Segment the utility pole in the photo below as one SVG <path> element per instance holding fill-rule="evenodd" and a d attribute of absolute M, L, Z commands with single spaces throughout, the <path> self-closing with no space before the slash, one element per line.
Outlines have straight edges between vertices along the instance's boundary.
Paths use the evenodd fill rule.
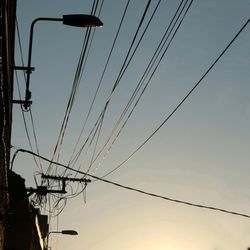
<path fill-rule="evenodd" d="M 0 250 L 2 250 L 4 246 L 5 233 L 5 229 L 3 219 L 1 218 L 6 212 L 9 208 L 8 178 L 8 174 L 10 154 L 11 129 L 12 123 L 12 107 L 13 85 L 13 76 L 14 54 L 14 47 L 15 25 L 16 4 L 16 0 L 0 0 L 0 38 L 1 42 L 0 53 L 0 139 L 0 199 Z"/>
<path fill-rule="evenodd" d="M 44 179 L 50 179 L 60 181 L 62 182 L 62 189 L 60 190 L 51 190 L 51 192 L 56 192 L 54 191 L 61 193 L 66 193 L 65 187 L 66 189 L 66 183 L 67 181 L 72 182 L 77 182 L 84 183 L 85 185 L 85 186 L 92 181 L 90 179 L 82 178 L 75 178 L 65 177 L 49 175 L 44 175 L 44 173 L 41 177 Z"/>
<path fill-rule="evenodd" d="M 68 193 L 66 191 L 66 182 L 80 182 L 85 184 L 85 186 L 92 181 L 90 179 L 82 178 L 73 178 L 57 176 L 49 175 L 44 175 L 44 173 L 41 177 L 44 179 L 50 179 L 58 181 L 62 183 L 62 185 L 61 189 L 48 189 L 48 187 L 46 186 L 37 186 L 37 188 L 36 189 L 32 188 L 26 188 L 26 191 L 30 192 L 28 193 L 28 197 L 29 196 L 35 193 L 38 195 L 43 196 L 45 196 L 50 193 L 64 194 Z"/>

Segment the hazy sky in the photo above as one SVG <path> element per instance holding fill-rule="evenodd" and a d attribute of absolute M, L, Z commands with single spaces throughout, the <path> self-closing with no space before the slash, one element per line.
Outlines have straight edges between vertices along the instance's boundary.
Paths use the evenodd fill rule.
<path fill-rule="evenodd" d="M 250 201 L 249 162 L 250 134 L 250 63 L 250 23 L 181 107 L 139 151 L 116 171 L 105 178 L 124 185 L 172 198 L 249 214 Z M 79 236 L 50 235 L 51 249 L 98 250 L 194 250 L 246 250 L 250 245 L 250 219 L 183 205 L 151 197 L 98 181 L 88 185 L 85 194 L 67 200 L 67 204 L 60 216 L 51 218 L 51 230 L 72 229 L 78 230 Z M 194 0 L 173 40 L 134 111 L 110 149 L 111 142 L 88 172 L 100 177 L 116 167 L 142 144 L 168 116 L 202 76 L 249 18 L 250 0 Z M 32 110 L 39 151 L 42 156 L 52 159 L 54 150 L 69 98 L 86 30 L 62 25 L 58 23 L 40 22 L 35 25 L 32 64 L 36 70 L 31 74 Z M 87 145 L 74 168 L 86 172 L 90 166 L 91 160 L 101 150 L 143 74 L 176 10 L 181 1 L 162 0 L 138 48 L 120 80 L 107 108 L 100 132 L 94 137 L 91 145 Z M 100 29 L 96 29 L 69 120 L 58 161 L 67 165 L 86 117 L 110 52 L 127 0 L 104 0 L 100 16 L 104 26 Z M 131 0 L 103 78 L 93 107 L 78 146 L 78 151 L 88 136 L 104 106 L 116 81 L 148 1 L 140 0 Z M 29 30 L 32 20 L 38 17 L 60 17 L 64 14 L 81 13 L 90 14 L 93 0 L 63 0 L 45 1 L 17 0 L 17 17 L 25 65 L 27 61 Z M 26 178 L 26 185 L 35 187 L 34 173 L 39 183 L 41 172 L 30 155 L 20 153 L 12 169 Z M 30 150 L 20 107 L 15 105 L 13 115 L 12 145 Z M 158 1 L 152 0 L 135 43 L 137 43 Z M 29 111 L 25 115 L 33 149 L 36 152 Z M 67 187 L 68 195 L 81 190 L 73 182 Z M 22 97 L 25 90 L 23 76 L 19 71 L 18 76 Z M 20 51 L 16 35 L 16 64 L 21 65 Z M 45 174 L 49 165 L 42 161 L 42 170 Z M 56 199 L 50 198 L 50 209 L 55 205 Z M 41 209 L 42 213 L 49 209 L 49 202 Z M 67 171 L 66 176 L 75 178 L 75 173 Z M 15 98 L 19 97 L 15 78 Z M 63 169 L 59 168 L 54 174 L 61 174 Z M 115 131 L 111 143 L 119 132 Z"/>

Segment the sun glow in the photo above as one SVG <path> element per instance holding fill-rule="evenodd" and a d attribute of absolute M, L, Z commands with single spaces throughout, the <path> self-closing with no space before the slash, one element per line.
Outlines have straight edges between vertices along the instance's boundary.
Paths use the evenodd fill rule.
<path fill-rule="evenodd" d="M 160 245 L 162 246 L 158 246 L 147 248 L 146 249 L 149 250 L 181 250 L 184 248 L 182 247 L 170 244 L 168 244 L 164 246 Z M 145 250 L 145 247 L 144 249 Z"/>
<path fill-rule="evenodd" d="M 148 238 L 147 239 L 142 242 L 144 243 L 139 244 L 133 248 L 131 249 L 138 250 L 180 250 L 187 249 L 196 250 L 200 250 L 199 243 L 197 246 L 197 241 L 193 242 L 190 238 L 186 238 L 185 235 L 180 235 L 180 238 L 168 237 L 165 235 L 160 234 L 156 236 Z"/>

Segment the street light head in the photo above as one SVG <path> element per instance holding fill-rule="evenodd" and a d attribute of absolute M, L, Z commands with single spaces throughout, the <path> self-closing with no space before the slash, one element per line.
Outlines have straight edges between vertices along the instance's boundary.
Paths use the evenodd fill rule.
<path fill-rule="evenodd" d="M 73 14 L 71 15 L 63 15 L 63 24 L 78 27 L 102 27 L 103 25 L 103 24 L 100 19 L 95 16 L 91 15 L 77 14 Z"/>
<path fill-rule="evenodd" d="M 73 235 L 78 235 L 78 233 L 74 230 L 62 230 L 61 232 L 62 234 Z"/>

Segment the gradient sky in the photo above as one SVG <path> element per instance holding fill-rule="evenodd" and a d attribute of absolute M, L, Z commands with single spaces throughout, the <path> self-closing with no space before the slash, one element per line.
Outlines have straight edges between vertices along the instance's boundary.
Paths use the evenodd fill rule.
<path fill-rule="evenodd" d="M 250 132 L 250 63 L 250 26 L 248 25 L 230 48 L 179 110 L 142 149 L 118 170 L 106 178 L 112 181 L 168 197 L 249 214 L 250 200 L 249 164 Z M 119 188 L 99 181 L 88 184 L 85 203 L 82 195 L 70 200 L 58 219 L 52 219 L 51 230 L 61 229 L 76 229 L 80 235 L 74 237 L 51 234 L 50 241 L 51 249 L 98 250 L 194 250 L 246 250 L 250 245 L 250 219 L 173 203 Z M 94 173 L 100 177 L 117 166 L 131 154 L 161 123 L 195 84 L 248 19 L 250 11 L 250 0 L 194 0 L 192 5 L 169 49 L 162 61 L 140 102 L 111 150 Z M 84 37 L 85 30 L 64 26 L 57 23 L 43 23 L 36 24 L 35 30 L 32 63 L 36 70 L 31 74 L 32 108 L 40 154 L 51 159 L 71 88 Z M 72 113 L 63 146 L 60 162 L 67 163 L 78 136 L 102 72 L 125 6 L 126 0 L 105 0 L 100 17 L 104 24 L 101 29 L 97 29 Z M 103 125 L 98 146 L 100 149 L 122 111 L 163 34 L 180 1 L 170 0 L 163 0 L 135 56 L 125 73 L 110 103 Z M 86 130 L 86 134 L 90 131 L 112 88 L 147 2 L 143 0 L 132 0 L 104 78 Z M 63 14 L 80 13 L 90 14 L 91 0 L 42 0 L 17 0 L 17 17 L 20 33 L 25 64 L 27 60 L 29 28 L 33 19 L 43 16 L 50 17 L 59 17 Z M 26 178 L 26 185 L 36 187 L 33 176 L 38 169 L 30 155 L 20 153 L 12 169 Z M 13 115 L 12 145 L 30 150 L 25 132 L 20 107 L 15 105 Z M 20 51 L 16 45 L 16 64 L 21 65 Z M 18 74 L 22 95 L 24 90 L 22 74 Z M 32 133 L 28 112 L 27 115 L 29 132 Z M 43 162 L 43 168 L 45 171 L 49 164 Z M 15 85 L 15 98 L 17 98 L 17 85 Z M 151 12 L 157 1 L 153 0 Z M 84 163 L 81 170 L 86 171 Z"/>

